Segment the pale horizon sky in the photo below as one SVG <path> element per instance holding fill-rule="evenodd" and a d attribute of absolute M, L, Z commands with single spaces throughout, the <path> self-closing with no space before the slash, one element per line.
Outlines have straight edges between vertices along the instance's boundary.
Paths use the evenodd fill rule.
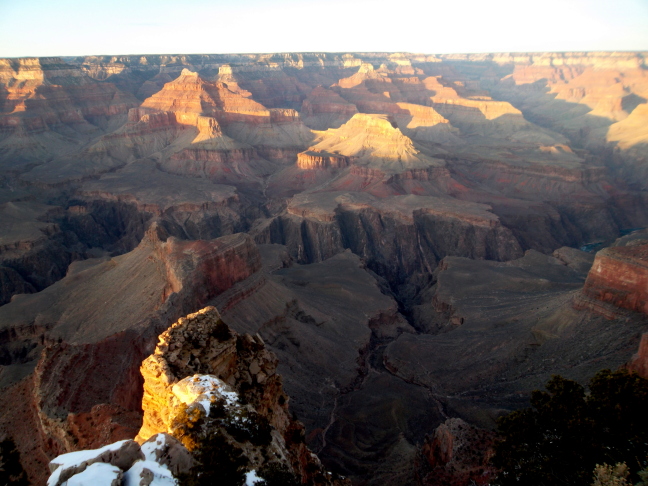
<path fill-rule="evenodd" d="M 575 51 L 648 51 L 648 0 L 546 0 L 540 1 L 502 0 L 480 1 L 351 0 L 241 0 L 235 1 L 213 0 L 115 0 L 111 1 L 79 0 L 0 0 L 0 57 L 29 57 L 144 54 L 196 54 L 290 52 L 392 52 L 443 53 Z"/>

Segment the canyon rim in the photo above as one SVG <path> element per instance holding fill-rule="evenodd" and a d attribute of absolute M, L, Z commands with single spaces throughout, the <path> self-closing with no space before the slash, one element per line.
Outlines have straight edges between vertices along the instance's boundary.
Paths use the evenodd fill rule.
<path fill-rule="evenodd" d="M 529 404 L 529 396 L 555 373 L 585 384 L 599 369 L 623 367 L 648 374 L 648 52 L 597 52 L 454 54 L 353 52 L 315 53 L 105 56 L 0 58 L 0 432 L 13 439 L 31 484 L 47 482 L 50 461 L 59 455 L 134 439 L 171 398 L 151 392 L 167 374 L 143 373 L 152 356 L 167 356 L 157 341 L 161 335 L 178 349 L 183 374 L 211 373 L 248 399 L 276 430 L 271 452 L 286 451 L 282 464 L 297 472 L 305 483 L 355 484 L 486 485 L 494 474 L 489 465 L 496 418 Z M 205 337 L 169 335 L 198 312 L 217 313 L 231 331 L 223 363 L 201 369 L 211 350 Z M 251 452 L 251 464 L 262 465 L 262 452 Z"/>

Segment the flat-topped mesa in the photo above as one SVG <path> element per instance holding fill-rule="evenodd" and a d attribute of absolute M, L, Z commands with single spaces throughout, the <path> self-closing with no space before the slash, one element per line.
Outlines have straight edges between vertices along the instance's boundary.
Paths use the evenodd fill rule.
<path fill-rule="evenodd" d="M 411 139 L 404 135 L 392 120 L 386 115 L 360 113 L 355 115 L 346 123 L 337 129 L 330 129 L 320 135 L 317 144 L 309 148 L 309 152 L 316 152 L 338 154 L 348 157 L 350 163 L 380 170 L 386 173 L 397 173 L 412 169 L 444 165 L 443 161 L 431 158 L 420 152 L 414 145 Z"/>
<path fill-rule="evenodd" d="M 336 169 L 344 168 L 350 166 L 350 158 L 343 155 L 324 152 L 313 151 L 309 150 L 298 154 L 297 159 L 297 166 L 301 169 L 311 170 L 314 169 L 327 169 L 331 168 Z"/>
<path fill-rule="evenodd" d="M 221 454 L 228 454 L 223 448 L 230 448 L 231 457 L 241 456 L 243 463 L 236 466 L 239 471 L 260 471 L 261 476 L 265 467 L 279 467 L 294 476 L 299 483 L 310 484 L 341 485 L 346 483 L 333 480 L 324 470 L 316 456 L 309 451 L 303 440 L 304 429 L 302 424 L 292 419 L 288 409 L 288 397 L 283 390 L 282 379 L 276 372 L 278 361 L 275 355 L 267 350 L 261 336 L 241 335 L 227 327 L 215 307 L 208 307 L 181 318 L 160 335 L 154 353 L 142 362 L 141 371 L 144 381 L 144 393 L 142 403 L 144 414 L 142 427 L 135 440 L 140 443 L 159 433 L 167 433 L 181 440 L 194 455 L 210 457 L 203 449 L 213 447 L 214 436 L 221 440 Z M 215 465 L 206 462 L 198 474 L 208 473 Z"/>
<path fill-rule="evenodd" d="M 648 314 L 648 242 L 643 242 L 644 244 L 610 247 L 598 252 L 588 276 L 583 289 L 585 296 L 620 307 Z"/>
<path fill-rule="evenodd" d="M 450 122 L 434 109 L 434 108 L 417 104 L 400 102 L 396 104 L 397 109 L 393 110 L 395 115 L 410 115 L 420 123 L 423 121 L 430 125 L 441 124 L 447 124 Z"/>

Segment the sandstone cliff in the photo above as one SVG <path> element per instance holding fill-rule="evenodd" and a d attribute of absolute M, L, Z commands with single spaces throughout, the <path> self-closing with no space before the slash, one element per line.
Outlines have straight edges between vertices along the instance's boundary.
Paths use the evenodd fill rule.
<path fill-rule="evenodd" d="M 309 452 L 303 441 L 303 426 L 292 419 L 288 411 L 288 398 L 283 391 L 281 379 L 276 372 L 277 358 L 267 350 L 260 336 L 238 335 L 224 324 L 215 308 L 208 307 L 178 321 L 162 334 L 154 354 L 144 361 L 141 369 L 144 380 L 144 422 L 136 440 L 143 442 L 156 433 L 166 432 L 176 436 L 200 457 L 200 447 L 209 447 L 209 437 L 218 436 L 224 438 L 227 445 L 245 456 L 243 471 L 255 470 L 260 475 L 273 468 L 283 468 L 293 475 L 300 484 L 343 484 L 330 479 L 315 456 Z M 189 430 L 193 425 L 182 423 L 182 418 L 195 413 L 206 423 L 201 430 Z M 216 465 L 202 463 L 205 470 Z M 216 413 L 219 406 L 223 411 Z"/>
<path fill-rule="evenodd" d="M 639 240 L 636 245 L 610 247 L 598 252 L 585 284 L 583 291 L 586 296 L 598 300 L 617 306 L 648 314 L 648 245 Z"/>

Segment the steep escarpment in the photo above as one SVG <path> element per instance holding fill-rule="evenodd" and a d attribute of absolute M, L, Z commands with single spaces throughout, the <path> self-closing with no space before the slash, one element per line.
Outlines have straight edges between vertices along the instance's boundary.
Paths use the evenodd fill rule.
<path fill-rule="evenodd" d="M 382 199 L 363 193 L 328 192 L 302 195 L 293 198 L 286 213 L 255 228 L 256 242 L 285 244 L 298 262 L 309 263 L 321 261 L 347 248 L 362 257 L 370 268 L 393 284 L 403 283 L 414 275 L 432 272 L 439 260 L 447 255 L 468 256 L 474 258 L 505 260 L 521 255 L 521 248 L 509 230 L 503 227 L 487 206 L 448 199 L 409 195 Z"/>
<path fill-rule="evenodd" d="M 96 208 L 103 206 L 124 206 L 132 208 L 133 213 L 144 219 L 155 218 L 163 224 L 168 232 L 181 238 L 198 239 L 210 239 L 247 230 L 251 220 L 258 214 L 258 210 L 232 186 L 212 183 L 208 180 L 188 177 L 172 174 L 162 171 L 151 161 L 135 162 L 119 171 L 102 176 L 99 180 L 85 184 L 77 201 L 78 211 L 93 214 L 96 221 L 103 223 L 103 213 L 96 214 Z M 124 222 L 129 221 L 131 217 L 125 215 Z"/>
<path fill-rule="evenodd" d="M 90 260 L 73 265 L 65 278 L 37 294 L 20 296 L 1 308 L 3 369 L 4 400 L 18 400 L 24 383 L 32 383 L 27 400 L 32 404 L 31 427 L 42 439 L 42 443 L 23 442 L 17 438 L 17 444 L 22 453 L 55 454 L 83 447 L 93 447 L 135 434 L 140 415 L 139 363 L 151 350 L 156 335 L 180 315 L 197 308 L 208 299 L 258 270 L 260 265 L 258 253 L 248 236 L 238 234 L 210 241 L 181 241 L 165 235 L 161 227 L 153 226 L 136 249 L 119 257 Z M 2 427 L 15 436 L 15 408 L 3 406 Z M 31 468 L 30 475 L 34 479 L 43 473 Z"/>
<path fill-rule="evenodd" d="M 284 247 L 277 245 L 260 245 L 267 277 L 261 285 L 253 279 L 242 282 L 211 302 L 223 308 L 223 319 L 239 332 L 259 333 L 267 345 L 279 358 L 279 370 L 291 399 L 290 406 L 307 428 L 307 443 L 332 470 L 357 478 L 368 477 L 391 478 L 401 475 L 407 483 L 413 479 L 412 459 L 415 452 L 414 444 L 423 439 L 425 430 L 431 430 L 440 422 L 435 403 L 422 389 L 392 377 L 379 366 L 381 347 L 402 333 L 414 332 L 399 313 L 396 300 L 380 292 L 384 282 L 366 269 L 358 257 L 347 251 L 317 264 L 307 265 L 292 265 Z M 347 423 L 355 426 L 350 430 Z"/>
<path fill-rule="evenodd" d="M 75 259 L 80 258 L 83 247 L 74 246 L 73 235 L 64 233 L 58 225 L 53 222 L 55 213 L 62 213 L 61 208 L 34 203 L 9 202 L 0 206 L 0 216 L 4 230 L 0 240 L 0 279 L 2 283 L 0 291 L 0 305 L 8 303 L 14 294 L 31 293 L 41 290 L 57 280 L 63 277 L 70 262 Z"/>
<path fill-rule="evenodd" d="M 240 335 L 228 328 L 214 307 L 207 307 L 179 320 L 163 333 L 155 350 L 142 364 L 144 423 L 135 441 L 125 440 L 90 451 L 79 451 L 61 455 L 50 462 L 51 475 L 47 485 L 58 486 L 67 481 L 82 481 L 98 472 L 115 479 L 119 484 L 151 480 L 177 484 L 177 478 L 198 481 L 200 485 L 215 478 L 233 483 L 276 481 L 305 484 L 348 485 L 348 481 L 333 477 L 325 471 L 316 456 L 309 451 L 303 440 L 303 426 L 288 414 L 288 398 L 282 387 L 281 378 L 276 372 L 276 358 L 267 350 L 260 336 Z"/>

